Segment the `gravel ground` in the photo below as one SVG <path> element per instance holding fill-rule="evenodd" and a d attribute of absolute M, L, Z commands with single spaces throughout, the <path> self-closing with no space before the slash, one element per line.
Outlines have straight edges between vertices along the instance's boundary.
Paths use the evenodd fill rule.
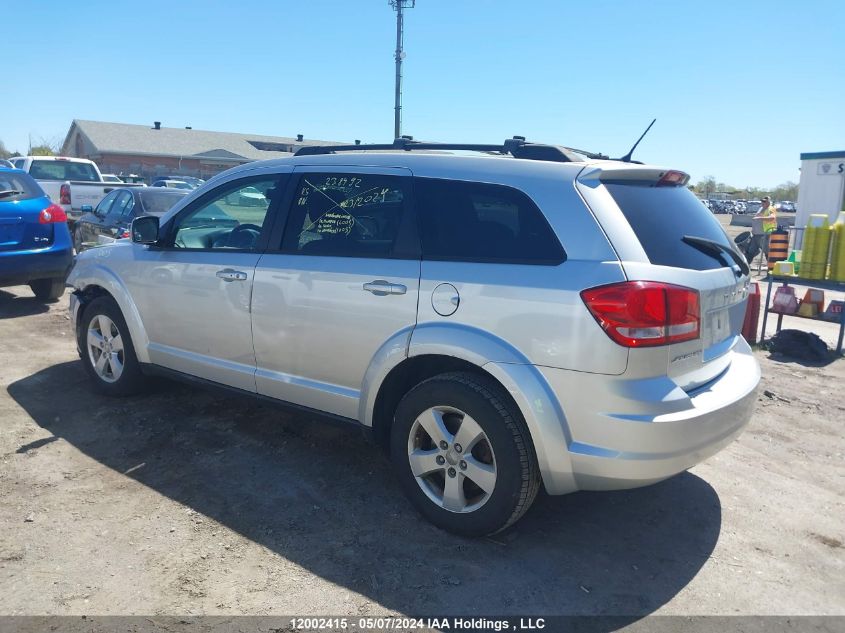
<path fill-rule="evenodd" d="M 843 432 L 845 362 L 817 365 L 779 360 L 757 351 L 765 378 L 756 412 L 745 434 L 721 453 L 688 472 L 649 488 L 613 493 L 579 493 L 563 497 L 542 496 L 517 526 L 494 538 L 473 540 L 450 536 L 425 523 L 405 501 L 382 454 L 353 430 L 328 425 L 248 400 L 161 381 L 148 395 L 114 401 L 92 393 L 75 351 L 66 311 L 67 297 L 47 307 L 36 302 L 25 287 L 0 290 L 0 601 L 0 614 L 320 614 L 324 615 L 413 614 L 601 614 L 639 617 L 649 614 L 845 615 L 845 444 Z"/>

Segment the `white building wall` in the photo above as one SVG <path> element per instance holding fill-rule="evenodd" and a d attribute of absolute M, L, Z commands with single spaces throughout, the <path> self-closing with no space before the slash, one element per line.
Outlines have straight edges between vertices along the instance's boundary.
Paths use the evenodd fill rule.
<path fill-rule="evenodd" d="M 795 226 L 799 228 L 805 227 L 811 214 L 826 214 L 832 224 L 836 219 L 841 210 L 845 210 L 845 151 L 841 152 L 828 152 L 817 154 L 802 154 L 801 170 Z M 801 234 L 804 232 L 799 230 L 796 236 L 796 246 L 800 246 Z M 823 158 L 816 158 L 821 154 Z"/>

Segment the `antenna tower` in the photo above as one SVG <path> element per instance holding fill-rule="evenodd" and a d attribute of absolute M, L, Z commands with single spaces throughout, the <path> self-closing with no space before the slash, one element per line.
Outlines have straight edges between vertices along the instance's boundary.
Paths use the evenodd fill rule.
<path fill-rule="evenodd" d="M 396 11 L 397 19 L 395 61 L 396 66 L 395 77 L 395 106 L 394 129 L 394 138 L 401 138 L 401 103 L 402 61 L 405 55 L 403 49 L 403 33 L 404 29 L 403 18 L 403 10 L 415 7 L 415 0 L 388 0 L 390 6 Z"/>

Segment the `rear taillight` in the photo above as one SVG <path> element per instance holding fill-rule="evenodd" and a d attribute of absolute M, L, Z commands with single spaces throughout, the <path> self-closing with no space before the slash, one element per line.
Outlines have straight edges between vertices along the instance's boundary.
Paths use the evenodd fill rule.
<path fill-rule="evenodd" d="M 626 347 L 642 347 L 666 345 L 700 338 L 700 308 L 699 293 L 694 289 L 658 282 L 632 281 L 603 286 L 582 291 L 581 297 L 596 320 L 613 341 Z"/>
<path fill-rule="evenodd" d="M 71 205 L 71 192 L 69 184 L 62 184 L 60 188 L 60 204 L 67 205 Z"/>
<path fill-rule="evenodd" d="M 44 224 L 67 222 L 67 216 L 64 210 L 58 204 L 53 203 L 39 213 L 39 223 Z"/>
<path fill-rule="evenodd" d="M 124 230 L 121 234 L 120 238 L 121 237 L 123 239 L 129 238 L 131 235 L 130 231 L 128 230 Z"/>

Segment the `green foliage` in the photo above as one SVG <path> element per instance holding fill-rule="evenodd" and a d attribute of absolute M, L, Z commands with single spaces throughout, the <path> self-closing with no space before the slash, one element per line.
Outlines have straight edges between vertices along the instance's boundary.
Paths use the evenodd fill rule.
<path fill-rule="evenodd" d="M 751 200 L 758 200 L 767 195 L 774 201 L 796 201 L 798 196 L 798 184 L 790 181 L 783 183 L 772 189 L 768 189 L 757 187 L 749 187 L 740 189 L 728 184 L 716 181 L 713 176 L 707 176 L 692 187 L 693 192 L 703 198 L 710 198 L 715 193 L 727 193 L 733 198 L 739 198 Z"/>
<path fill-rule="evenodd" d="M 53 156 L 55 155 L 53 150 L 50 146 L 46 145 L 39 145 L 31 148 L 30 153 L 31 156 Z"/>

